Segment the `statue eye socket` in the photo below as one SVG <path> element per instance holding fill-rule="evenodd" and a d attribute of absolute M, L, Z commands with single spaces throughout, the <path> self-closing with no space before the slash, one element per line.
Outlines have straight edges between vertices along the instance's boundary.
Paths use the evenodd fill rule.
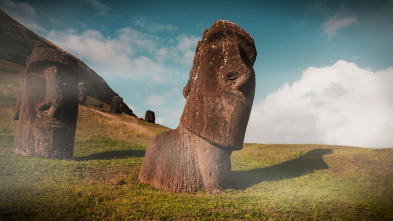
<path fill-rule="evenodd" d="M 52 104 L 53 103 L 46 103 L 42 105 L 37 109 L 41 112 L 45 112 L 49 110 L 51 108 Z"/>
<path fill-rule="evenodd" d="M 225 83 L 227 86 L 231 86 L 235 84 L 236 83 L 236 79 L 240 76 L 238 75 L 240 74 L 236 73 L 231 72 L 231 73 L 226 74 L 225 79 Z"/>

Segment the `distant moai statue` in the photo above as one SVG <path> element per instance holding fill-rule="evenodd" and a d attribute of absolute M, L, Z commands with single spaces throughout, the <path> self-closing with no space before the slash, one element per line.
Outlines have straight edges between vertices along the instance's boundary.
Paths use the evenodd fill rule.
<path fill-rule="evenodd" d="M 228 187 L 231 170 L 230 158 L 232 151 L 242 149 L 246 129 L 254 97 L 255 85 L 255 75 L 253 67 L 257 54 L 252 36 L 236 24 L 223 20 L 218 20 L 209 29 L 204 31 L 202 39 L 198 44 L 188 82 L 183 91 L 183 95 L 187 100 L 179 125 L 176 129 L 157 135 L 148 148 L 139 175 L 140 182 L 152 185 L 157 188 L 175 192 L 190 192 L 202 190 L 210 192 L 216 192 Z"/>
<path fill-rule="evenodd" d="M 104 104 L 102 102 L 98 104 L 98 108 L 104 108 Z"/>
<path fill-rule="evenodd" d="M 147 121 L 147 122 L 155 124 L 155 115 L 154 111 L 148 110 L 147 110 L 145 114 L 145 121 Z"/>
<path fill-rule="evenodd" d="M 119 96 L 114 96 L 112 99 L 110 107 L 110 113 L 120 114 L 122 113 L 123 105 L 123 98 Z"/>
<path fill-rule="evenodd" d="M 82 82 L 79 82 L 78 85 L 79 100 L 79 104 L 84 105 L 86 105 L 87 96 L 87 92 L 86 83 Z"/>
<path fill-rule="evenodd" d="M 78 76 L 79 70 L 74 57 L 66 52 L 54 48 L 50 46 L 37 43 L 27 63 L 26 72 L 22 79 L 20 93 L 14 114 L 14 119 L 19 119 L 15 140 L 16 153 L 24 155 L 38 156 L 45 158 L 71 158 L 73 154 L 74 143 L 78 111 Z"/>

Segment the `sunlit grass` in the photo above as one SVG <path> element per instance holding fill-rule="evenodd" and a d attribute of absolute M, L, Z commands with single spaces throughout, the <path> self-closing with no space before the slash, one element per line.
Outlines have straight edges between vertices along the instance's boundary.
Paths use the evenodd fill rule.
<path fill-rule="evenodd" d="M 321 145 L 245 144 L 244 149 L 232 153 L 232 188 L 215 195 L 202 192 L 175 194 L 169 193 L 138 183 L 137 176 L 148 144 L 155 135 L 168 129 L 124 115 L 112 115 L 107 113 L 107 105 L 101 110 L 92 109 L 99 101 L 89 98 L 87 107 L 80 105 L 74 155 L 73 159 L 66 160 L 44 159 L 33 157 L 14 155 L 13 150 L 13 143 L 17 122 L 11 118 L 21 71 L 14 68 L 12 74 L 17 76 L 8 81 L 0 81 L 0 95 L 8 100 L 0 109 L 0 220 L 18 220 L 22 219 L 45 220 L 100 220 L 105 219 L 124 220 L 128 219 L 157 220 L 228 220 L 235 219 L 260 220 L 393 220 L 393 149 L 366 149 L 351 147 Z M 0 79 L 8 79 L 4 73 L 0 73 Z"/>

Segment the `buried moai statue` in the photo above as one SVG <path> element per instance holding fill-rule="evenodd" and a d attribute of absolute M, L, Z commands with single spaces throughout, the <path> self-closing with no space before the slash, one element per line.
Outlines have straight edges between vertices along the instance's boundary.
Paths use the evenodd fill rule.
<path fill-rule="evenodd" d="M 216 192 L 228 187 L 231 170 L 230 156 L 233 150 L 239 150 L 243 148 L 244 137 L 253 101 L 255 88 L 255 74 L 253 68 L 257 53 L 252 36 L 235 24 L 224 20 L 214 22 L 210 28 L 203 33 L 202 39 L 198 44 L 188 82 L 183 91 L 183 95 L 187 100 L 179 125 L 176 129 L 158 135 L 152 142 L 147 150 L 139 176 L 140 182 L 152 185 L 157 188 L 175 192 L 192 192 L 201 190 L 209 192 Z"/>
<path fill-rule="evenodd" d="M 123 98 L 119 96 L 114 96 L 111 101 L 110 109 L 110 113 L 121 114 L 122 112 L 123 106 L 122 108 L 123 104 Z"/>
<path fill-rule="evenodd" d="M 19 119 L 17 132 L 15 138 L 15 146 L 17 154 L 36 156 L 47 158 L 71 158 L 73 154 L 74 143 L 78 111 L 78 69 L 74 57 L 67 53 L 59 50 L 47 45 L 36 45 L 31 54 L 27 62 L 26 72 L 22 79 L 20 93 L 14 115 L 14 119 Z"/>
<path fill-rule="evenodd" d="M 154 111 L 148 110 L 147 110 L 145 114 L 145 121 L 151 123 L 155 124 L 155 115 Z"/>
<path fill-rule="evenodd" d="M 111 101 L 110 107 L 110 111 L 108 112 L 116 114 L 120 114 L 124 113 L 134 117 L 136 117 L 136 116 L 133 112 L 124 102 L 122 97 L 118 96 L 113 96 L 112 100 Z M 99 106 L 101 109 L 103 106 L 102 107 Z"/>

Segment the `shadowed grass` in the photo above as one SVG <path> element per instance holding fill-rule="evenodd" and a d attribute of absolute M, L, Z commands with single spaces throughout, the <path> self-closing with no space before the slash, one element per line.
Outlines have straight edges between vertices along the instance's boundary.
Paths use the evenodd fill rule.
<path fill-rule="evenodd" d="M 14 155 L 13 141 L 17 122 L 11 119 L 22 69 L 6 63 L 9 73 L 0 72 L 0 98 L 7 97 L 0 110 L 0 220 L 159 220 L 234 220 L 238 219 L 253 220 L 393 220 L 393 149 L 366 149 L 351 147 L 325 145 L 265 144 L 245 144 L 244 149 L 232 153 L 232 188 L 215 195 L 204 193 L 172 194 L 138 183 L 137 178 L 146 148 L 155 135 L 167 130 L 167 128 L 147 123 L 125 115 L 112 115 L 91 108 L 98 102 L 90 98 L 91 106 L 80 106 L 74 154 L 74 158 L 69 160 L 44 159 L 33 157 Z"/>

